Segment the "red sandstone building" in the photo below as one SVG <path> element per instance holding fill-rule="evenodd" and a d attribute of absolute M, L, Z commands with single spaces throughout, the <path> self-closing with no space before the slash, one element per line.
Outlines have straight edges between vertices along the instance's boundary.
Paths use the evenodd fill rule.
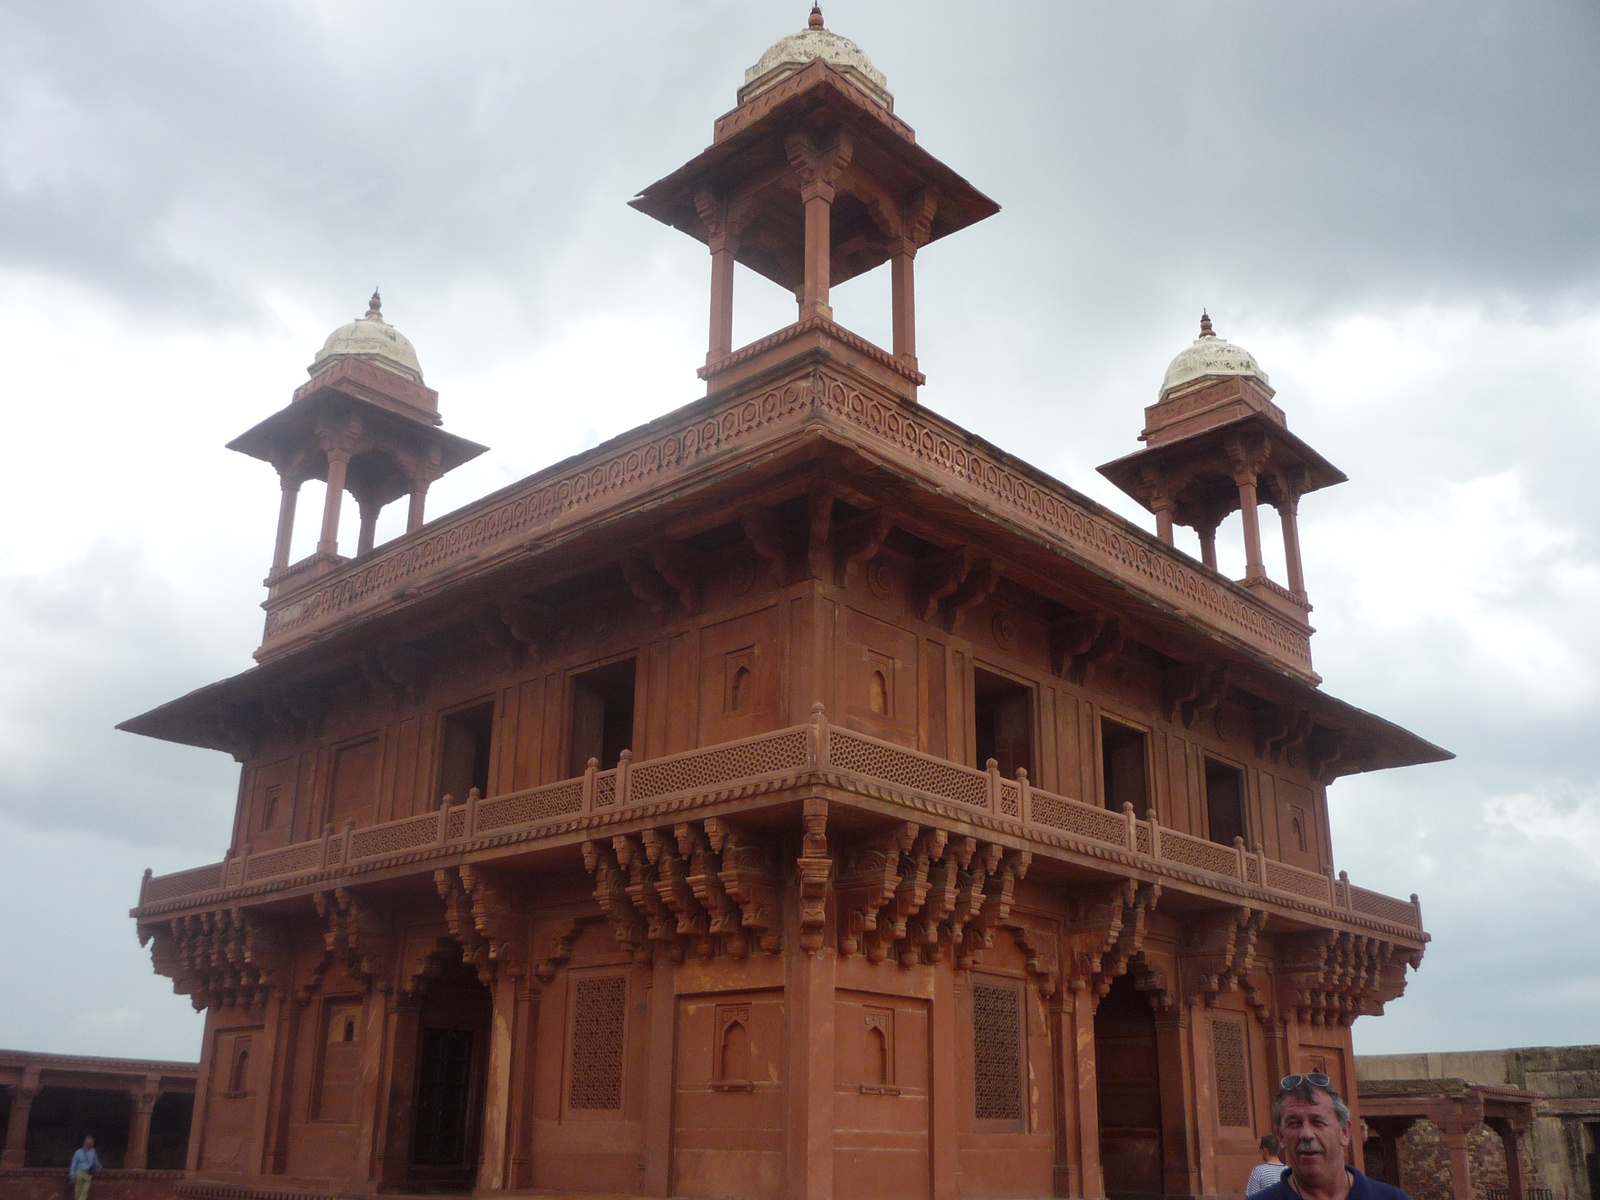
<path fill-rule="evenodd" d="M 229 1197 L 474 1187 L 697 1197 L 1205 1196 L 1239 1191 L 1281 1073 L 1315 1068 L 1352 1083 L 1351 1021 L 1400 995 L 1426 944 L 1418 904 L 1360 889 L 1333 868 L 1325 788 L 1338 775 L 1442 759 L 1443 751 L 1318 689 L 1296 528 L 1299 497 L 1344 477 L 1289 430 L 1264 372 L 1208 328 L 1170 367 L 1137 452 L 1103 471 L 1157 514 L 1155 537 L 919 404 L 912 269 L 922 247 L 996 213 L 998 206 L 922 147 L 867 57 L 816 15 L 759 60 L 707 148 L 632 204 L 709 246 L 712 283 L 705 397 L 442 518 L 423 520 L 428 483 L 483 448 L 445 432 L 410 345 L 373 309 L 331 336 L 290 405 L 232 443 L 277 468 L 285 497 L 257 666 L 127 722 L 133 732 L 230 752 L 243 764 L 234 836 L 222 862 L 145 881 L 134 917 L 160 971 L 208 1015 L 185 1194 Z M 884 264 L 892 274 L 893 346 L 880 348 L 833 322 L 828 288 Z M 730 335 L 736 261 L 795 292 L 796 323 L 739 349 Z M 310 479 L 328 482 L 321 539 L 309 558 L 290 555 L 295 496 Z M 1249 564 L 1237 582 L 1214 569 L 1213 532 L 1238 511 Z M 1280 585 L 1261 566 L 1260 505 L 1279 511 L 1290 572 Z M 335 545 L 343 491 L 361 505 L 362 537 L 352 558 Z M 374 547 L 378 508 L 406 497 L 407 534 Z M 1172 546 L 1174 523 L 1201 531 L 1203 563 Z"/>

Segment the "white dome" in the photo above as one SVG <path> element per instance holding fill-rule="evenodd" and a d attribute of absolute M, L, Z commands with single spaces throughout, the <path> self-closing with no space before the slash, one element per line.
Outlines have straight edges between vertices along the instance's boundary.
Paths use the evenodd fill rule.
<path fill-rule="evenodd" d="M 1267 375 L 1248 351 L 1215 335 L 1209 317 L 1203 313 L 1200 336 L 1173 359 L 1166 372 L 1160 392 L 1161 400 L 1186 384 L 1205 378 L 1248 377 L 1256 379 L 1272 393 Z"/>
<path fill-rule="evenodd" d="M 885 77 L 855 43 L 824 28 L 820 10 L 814 6 L 808 28 L 780 39 L 745 74 L 745 82 L 738 95 L 738 102 L 742 104 L 770 89 L 819 58 L 828 62 L 892 113 L 894 99 L 887 89 Z"/>
<path fill-rule="evenodd" d="M 423 375 L 413 346 L 405 336 L 382 319 L 380 295 L 375 290 L 365 316 L 340 327 L 330 334 L 308 369 L 308 374 L 312 375 L 333 361 L 347 357 L 359 357 L 419 383 L 423 382 Z"/>

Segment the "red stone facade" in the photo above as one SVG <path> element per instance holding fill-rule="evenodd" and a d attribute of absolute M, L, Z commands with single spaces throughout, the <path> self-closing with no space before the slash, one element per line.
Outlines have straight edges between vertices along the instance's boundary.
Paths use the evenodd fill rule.
<path fill-rule="evenodd" d="M 258 666 L 127 723 L 136 732 L 232 752 L 243 765 L 234 838 L 222 862 L 145 882 L 135 916 L 158 969 L 208 1015 L 186 1194 L 224 1196 L 472 1187 L 708 1197 L 1213 1196 L 1241 1189 L 1278 1075 L 1313 1068 L 1353 1082 L 1350 1021 L 1400 994 L 1426 943 L 1417 904 L 1358 888 L 1333 870 L 1325 787 L 1339 774 L 1441 758 L 1437 748 L 1316 688 L 1303 594 L 1230 580 L 918 404 L 911 266 L 920 246 L 995 212 L 995 205 L 919 146 L 907 125 L 823 57 L 719 120 L 714 145 L 634 203 L 709 244 L 714 282 L 705 398 L 375 549 L 342 559 L 330 543 L 292 566 L 281 543 Z M 739 351 L 728 345 L 735 260 L 796 289 L 798 322 Z M 893 271 L 895 347 L 884 351 L 833 323 L 827 287 L 880 263 Z M 283 420 L 262 456 L 300 477 L 343 478 L 331 425 Z M 338 379 L 302 392 L 353 412 Z"/>

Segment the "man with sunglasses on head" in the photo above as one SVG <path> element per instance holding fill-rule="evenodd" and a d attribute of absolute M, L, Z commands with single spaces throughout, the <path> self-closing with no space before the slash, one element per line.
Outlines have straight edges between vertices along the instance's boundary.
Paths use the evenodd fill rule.
<path fill-rule="evenodd" d="M 1276 1185 L 1256 1193 L 1251 1200 L 1409 1200 L 1400 1189 L 1368 1178 L 1345 1162 L 1351 1136 L 1351 1113 L 1325 1073 L 1284 1076 L 1272 1108 L 1272 1119 L 1288 1168 Z"/>

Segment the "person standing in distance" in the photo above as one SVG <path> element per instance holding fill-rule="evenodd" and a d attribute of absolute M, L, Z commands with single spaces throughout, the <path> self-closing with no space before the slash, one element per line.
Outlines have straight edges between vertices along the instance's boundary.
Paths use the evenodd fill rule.
<path fill-rule="evenodd" d="M 1400 1189 L 1368 1178 L 1345 1161 L 1351 1137 L 1351 1113 L 1325 1073 L 1284 1076 L 1272 1110 L 1273 1121 L 1289 1170 L 1278 1182 L 1254 1195 L 1253 1200 L 1410 1200 Z"/>
<path fill-rule="evenodd" d="M 93 1136 L 86 1136 L 81 1148 L 75 1151 L 69 1166 L 69 1177 L 74 1187 L 74 1200 L 87 1200 L 94 1176 L 101 1168 Z"/>
<path fill-rule="evenodd" d="M 1285 1167 L 1281 1155 L 1281 1145 L 1277 1136 L 1273 1133 L 1266 1133 L 1260 1140 L 1258 1147 L 1262 1157 L 1262 1162 L 1253 1168 L 1248 1177 L 1245 1188 L 1245 1195 L 1249 1197 L 1274 1185 L 1281 1179 Z"/>

